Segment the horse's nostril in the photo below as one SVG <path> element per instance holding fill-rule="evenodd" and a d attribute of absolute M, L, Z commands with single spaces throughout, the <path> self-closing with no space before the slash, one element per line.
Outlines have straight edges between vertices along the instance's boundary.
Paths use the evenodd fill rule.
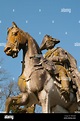
<path fill-rule="evenodd" d="M 4 50 L 4 52 L 11 51 L 11 48 L 10 47 L 6 47 Z"/>
<path fill-rule="evenodd" d="M 7 47 L 7 50 L 10 50 L 10 47 Z"/>

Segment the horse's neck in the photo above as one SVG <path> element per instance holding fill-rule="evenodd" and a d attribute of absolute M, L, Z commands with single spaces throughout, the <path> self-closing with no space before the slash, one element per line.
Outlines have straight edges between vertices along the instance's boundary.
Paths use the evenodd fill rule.
<path fill-rule="evenodd" d="M 40 60 L 38 60 L 40 59 L 35 56 L 41 54 L 41 52 L 38 45 L 34 39 L 28 35 L 27 41 L 28 39 L 28 45 L 26 46 L 25 44 L 23 51 L 23 60 L 25 63 L 25 67 L 28 68 L 29 67 L 30 68 L 34 66 L 34 65 L 39 63 Z M 28 47 L 27 48 L 27 46 L 28 46 Z"/>
<path fill-rule="evenodd" d="M 23 48 L 23 52 L 24 56 L 23 54 L 24 57 L 26 53 L 27 55 L 28 56 L 33 56 L 38 54 L 42 54 L 41 53 L 40 49 L 37 43 L 33 37 L 28 33 L 21 30 L 20 30 L 22 34 L 24 39 L 23 38 L 24 42 L 23 41 L 24 44 Z M 28 52 L 27 50 L 26 43 L 28 43 Z"/>
<path fill-rule="evenodd" d="M 41 54 L 39 47 L 35 40 L 31 37 L 30 37 L 28 41 L 28 52 L 29 56 L 34 56 L 38 54 Z"/>
<path fill-rule="evenodd" d="M 24 58 L 22 62 L 21 61 L 22 65 L 22 73 L 23 73 L 25 66 Z"/>
<path fill-rule="evenodd" d="M 26 44 L 23 49 L 22 58 L 21 65 L 22 63 L 22 73 L 20 74 L 23 74 L 25 67 L 25 61 L 26 49 L 27 49 L 26 46 Z"/>

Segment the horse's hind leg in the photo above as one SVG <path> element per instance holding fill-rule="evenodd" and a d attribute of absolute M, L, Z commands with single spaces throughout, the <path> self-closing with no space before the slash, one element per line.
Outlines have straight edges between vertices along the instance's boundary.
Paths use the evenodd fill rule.
<path fill-rule="evenodd" d="M 19 106 L 26 104 L 28 102 L 26 102 L 28 98 L 28 94 L 26 93 L 22 94 L 21 94 L 17 96 L 12 97 L 8 97 L 5 104 L 5 112 L 8 113 L 9 113 L 10 109 L 11 106 L 14 105 L 21 105 Z"/>
<path fill-rule="evenodd" d="M 43 90 L 39 93 L 39 97 L 42 108 L 42 113 L 50 113 L 50 107 L 49 98 L 49 94 L 44 90 Z"/>

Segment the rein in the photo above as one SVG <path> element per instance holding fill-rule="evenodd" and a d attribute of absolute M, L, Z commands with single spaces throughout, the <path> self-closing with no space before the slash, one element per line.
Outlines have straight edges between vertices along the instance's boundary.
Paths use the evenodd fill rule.
<path fill-rule="evenodd" d="M 32 56 L 30 56 L 30 60 L 32 58 L 41 58 L 42 56 L 42 54 L 36 54 Z"/>

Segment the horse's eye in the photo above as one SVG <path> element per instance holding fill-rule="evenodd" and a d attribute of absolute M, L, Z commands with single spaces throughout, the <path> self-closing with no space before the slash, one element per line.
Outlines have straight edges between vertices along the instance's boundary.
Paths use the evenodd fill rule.
<path fill-rule="evenodd" d="M 17 36 L 17 32 L 13 32 L 12 35 Z"/>

